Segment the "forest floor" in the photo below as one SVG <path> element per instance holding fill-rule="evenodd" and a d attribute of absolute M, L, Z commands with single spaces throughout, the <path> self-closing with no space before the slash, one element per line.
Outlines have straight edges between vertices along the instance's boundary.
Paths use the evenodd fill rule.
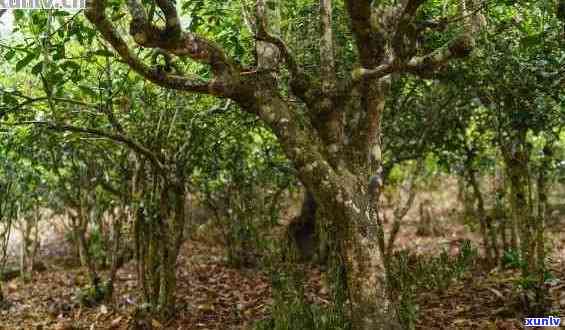
<path fill-rule="evenodd" d="M 19 329 L 127 329 L 133 310 L 140 300 L 136 286 L 135 265 L 132 261 L 119 270 L 113 302 L 89 308 L 80 306 L 76 301 L 77 289 L 87 284 L 88 280 L 84 269 L 70 265 L 63 255 L 68 252 L 60 238 L 43 247 L 42 262 L 48 267 L 45 271 L 34 273 L 32 281 L 25 283 L 19 278 L 3 283 L 3 288 L 10 305 L 0 307 L 0 329 L 14 330 Z M 176 292 L 179 312 L 176 318 L 168 322 L 151 321 L 146 329 L 248 329 L 255 321 L 268 317 L 272 297 L 269 276 L 254 269 L 234 269 L 227 265 L 224 251 L 221 246 L 207 241 L 191 240 L 185 244 L 178 262 L 178 288 Z M 521 329 L 520 298 L 516 291 L 519 274 L 517 270 L 505 270 L 498 267 L 486 272 L 480 265 L 443 290 L 419 290 L 416 296 L 418 308 L 417 329 Z M 457 253 L 462 239 L 470 239 L 476 242 L 476 236 L 460 223 L 452 221 L 448 216 L 441 216 L 442 210 L 436 210 L 437 225 L 441 228 L 441 234 L 428 237 L 416 237 L 417 223 L 408 218 L 398 241 L 399 248 L 405 248 L 419 255 L 432 255 L 444 250 L 453 256 Z M 553 249 L 550 258 L 550 269 L 554 278 L 548 286 L 551 299 L 552 316 L 559 317 L 565 322 L 565 221 L 561 221 L 549 227 L 548 238 Z M 305 273 L 308 280 L 306 294 L 309 301 L 318 304 L 328 304 L 328 299 L 322 271 L 314 266 L 305 266 Z"/>

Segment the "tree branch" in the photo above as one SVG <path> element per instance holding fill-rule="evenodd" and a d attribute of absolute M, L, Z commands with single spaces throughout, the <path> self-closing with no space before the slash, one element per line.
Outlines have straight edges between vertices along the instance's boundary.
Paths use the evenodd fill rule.
<path fill-rule="evenodd" d="M 426 55 L 418 57 L 414 57 L 405 64 L 396 59 L 391 63 L 383 64 L 373 69 L 359 68 L 352 71 L 351 78 L 342 89 L 348 90 L 359 83 L 366 79 L 378 79 L 393 73 L 410 73 L 425 77 L 429 77 L 439 68 L 452 59 L 465 57 L 471 52 L 474 47 L 474 41 L 471 36 L 466 33 L 457 38 L 450 44 L 445 47 L 437 49 Z"/>
<path fill-rule="evenodd" d="M 354 86 L 366 79 L 376 79 L 381 78 L 392 73 L 399 71 L 399 66 L 393 63 L 386 63 L 388 64 L 383 64 L 373 69 L 358 68 L 352 71 L 351 76 L 351 81 L 347 85 L 346 89 L 350 90 L 349 89 Z"/>
<path fill-rule="evenodd" d="M 14 126 L 29 125 L 42 126 L 50 130 L 57 131 L 65 131 L 89 134 L 106 138 L 123 144 L 129 148 L 147 157 L 152 163 L 158 171 L 163 172 L 167 170 L 165 165 L 162 162 L 159 156 L 149 149 L 144 146 L 140 143 L 132 139 L 121 134 L 114 134 L 100 130 L 91 128 L 84 128 L 45 121 L 25 121 L 14 123 L 8 125 Z"/>
<path fill-rule="evenodd" d="M 397 25 L 392 40 L 392 46 L 395 52 L 396 57 L 401 61 L 411 58 L 417 52 L 417 43 L 418 31 L 416 27 L 413 23 L 417 12 L 420 7 L 426 0 L 408 0 L 400 13 Z"/>
<path fill-rule="evenodd" d="M 255 38 L 258 40 L 273 44 L 277 48 L 289 71 L 290 77 L 290 85 L 292 93 L 306 103 L 310 105 L 314 104 L 317 100 L 318 90 L 315 85 L 312 78 L 306 74 L 304 70 L 297 62 L 294 55 L 284 41 L 280 38 L 267 32 L 266 26 L 268 21 L 266 16 L 265 9 L 258 7 L 259 10 L 256 24 L 256 34 Z"/>
<path fill-rule="evenodd" d="M 412 58 L 407 64 L 402 66 L 402 71 L 425 77 L 429 77 L 441 67 L 447 63 L 450 59 L 462 58 L 470 54 L 474 47 L 474 39 L 468 34 L 463 34 L 444 47 L 440 48 L 424 56 Z"/>
<path fill-rule="evenodd" d="M 180 22 L 175 6 L 167 0 L 156 0 L 158 6 L 162 9 L 166 16 L 167 25 L 164 29 L 156 26 L 151 23 L 148 18 L 144 8 L 138 0 L 128 0 L 127 5 L 132 16 L 132 20 L 130 26 L 130 33 L 139 45 L 150 48 L 160 48 L 178 56 L 187 56 L 197 61 L 210 65 L 214 74 L 221 76 L 232 75 L 236 72 L 241 71 L 241 67 L 234 62 L 227 56 L 223 50 L 212 42 L 196 34 L 188 32 L 181 31 Z"/>
<path fill-rule="evenodd" d="M 371 24 L 372 9 L 370 0 L 347 0 L 346 3 L 348 13 L 351 23 L 352 31 L 355 39 L 361 62 L 362 67 L 374 67 L 384 59 L 384 38 L 382 33 L 374 30 Z"/>
<path fill-rule="evenodd" d="M 87 17 L 96 27 L 100 32 L 105 40 L 107 40 L 127 64 L 135 71 L 149 80 L 161 86 L 172 89 L 224 96 L 228 94 L 226 84 L 221 81 L 205 81 L 200 77 L 193 75 L 180 76 L 166 73 L 161 70 L 149 67 L 142 62 L 136 55 L 132 53 L 124 39 L 120 36 L 113 25 L 108 19 L 105 14 L 106 4 L 106 0 L 90 0 L 85 11 Z M 211 60 L 207 62 L 213 62 L 211 59 L 216 53 L 196 42 L 197 38 L 189 34 L 183 39 L 185 43 L 183 48 L 172 52 L 178 55 L 184 54 L 196 58 L 203 58 L 208 54 Z M 168 46 L 159 48 L 170 50 L 173 45 L 160 43 L 151 43 L 154 33 L 146 34 L 147 30 L 152 28 L 149 24 L 142 26 L 139 33 L 134 34 L 134 38 L 140 45 L 149 46 Z M 133 0 L 128 1 L 133 18 L 132 24 L 147 24 L 146 16 L 144 21 L 143 19 L 145 13 L 144 9 L 136 7 L 137 1 Z M 190 42 L 191 38 L 194 42 Z"/>
<path fill-rule="evenodd" d="M 35 98 L 27 96 L 20 94 L 15 95 L 21 97 L 26 100 L 10 108 L 6 107 L 1 107 L 2 111 L 0 114 L 0 119 L 7 113 L 16 111 L 34 103 L 50 101 L 48 97 L 39 97 Z M 72 99 L 60 98 L 55 97 L 50 100 L 59 102 L 72 104 L 79 105 L 95 109 L 99 109 L 96 104 L 92 104 L 77 100 Z"/>
<path fill-rule="evenodd" d="M 174 2 L 170 0 L 156 0 L 156 3 L 163 12 L 165 16 L 166 22 L 166 26 L 163 34 L 170 36 L 170 38 L 179 38 L 181 34 L 182 30 L 180 24 L 180 19 L 175 6 Z"/>
<path fill-rule="evenodd" d="M 333 37 L 332 20 L 332 0 L 320 0 L 321 31 L 320 42 L 320 69 L 322 84 L 322 93 L 326 96 L 333 94 L 335 92 L 336 84 L 336 78 Z"/>

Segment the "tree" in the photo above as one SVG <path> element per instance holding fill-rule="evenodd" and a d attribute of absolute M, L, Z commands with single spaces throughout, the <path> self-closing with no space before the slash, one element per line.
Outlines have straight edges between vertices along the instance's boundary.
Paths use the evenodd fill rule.
<path fill-rule="evenodd" d="M 347 43 L 356 45 L 354 70 L 343 70 L 337 66 L 333 14 L 335 9 L 331 0 L 321 0 L 319 8 L 320 32 L 318 78 L 304 69 L 279 35 L 277 25 L 279 2 L 259 0 L 256 6 L 256 19 L 251 21 L 255 40 L 255 49 L 246 49 L 257 54 L 256 67 L 247 68 L 213 40 L 193 31 L 183 31 L 176 6 L 173 1 L 157 0 L 151 8 L 159 8 L 164 16 L 164 27 L 156 24 L 159 19 L 154 10 L 148 10 L 137 0 L 126 2 L 131 16 L 130 33 L 137 45 L 147 49 L 158 49 L 169 58 L 191 59 L 209 68 L 209 80 L 195 74 L 163 70 L 158 66 L 152 66 L 138 56 L 106 14 L 108 3 L 104 0 L 91 0 L 85 14 L 121 58 L 135 71 L 146 79 L 166 88 L 232 99 L 244 111 L 256 115 L 272 130 L 295 167 L 300 180 L 313 195 L 328 225 L 335 234 L 337 253 L 345 266 L 347 287 L 351 303 L 351 318 L 354 329 L 374 329 L 379 327 L 381 313 L 387 304 L 382 295 L 379 266 L 377 203 L 382 184 L 381 121 L 391 75 L 410 74 L 429 78 L 451 60 L 468 55 L 473 47 L 472 33 L 476 30 L 479 6 L 470 1 L 467 6 L 453 7 L 444 16 L 435 14 L 432 6 L 418 0 L 410 0 L 395 4 L 378 3 L 367 0 L 348 0 L 335 3 L 348 18 L 352 37 Z M 465 21 L 463 32 L 448 29 L 451 22 Z M 280 61 L 285 63 L 287 72 L 279 68 Z M 289 95 L 297 98 L 298 102 L 291 101 Z"/>

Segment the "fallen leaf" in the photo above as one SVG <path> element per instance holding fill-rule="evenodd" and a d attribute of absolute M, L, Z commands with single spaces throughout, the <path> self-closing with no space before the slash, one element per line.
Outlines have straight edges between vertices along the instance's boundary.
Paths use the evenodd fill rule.
<path fill-rule="evenodd" d="M 122 319 L 122 316 L 119 317 L 111 321 L 110 328 L 111 329 L 113 329 L 118 328 Z"/>
<path fill-rule="evenodd" d="M 493 288 L 488 288 L 488 290 L 495 294 L 499 299 L 504 299 L 504 295 L 499 291 Z"/>
<path fill-rule="evenodd" d="M 161 323 L 154 319 L 153 318 L 151 323 L 153 327 L 157 328 L 161 328 L 163 327 Z"/>

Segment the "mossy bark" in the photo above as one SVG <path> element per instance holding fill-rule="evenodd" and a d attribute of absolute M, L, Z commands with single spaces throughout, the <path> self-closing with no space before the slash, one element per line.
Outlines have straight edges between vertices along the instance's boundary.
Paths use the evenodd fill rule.
<path fill-rule="evenodd" d="M 270 126 L 279 139 L 287 156 L 293 161 L 298 171 L 299 178 L 305 186 L 313 195 L 316 203 L 326 216 L 326 225 L 334 228 L 337 250 L 345 268 L 347 287 L 350 304 L 351 319 L 355 329 L 378 329 L 389 303 L 384 290 L 383 269 L 377 240 L 376 205 L 369 202 L 370 193 L 369 188 L 374 167 L 379 167 L 373 160 L 379 161 L 380 153 L 375 158 L 365 157 L 361 162 L 359 157 L 340 157 L 336 160 L 326 150 L 323 141 L 317 141 L 315 135 L 309 134 L 299 126 L 301 121 L 277 96 L 268 93 L 269 88 L 257 88 L 255 97 L 261 101 L 256 105 L 261 108 L 258 112 Z M 380 138 L 373 138 L 371 145 L 375 145 Z M 374 149 L 381 150 L 378 144 Z"/>

